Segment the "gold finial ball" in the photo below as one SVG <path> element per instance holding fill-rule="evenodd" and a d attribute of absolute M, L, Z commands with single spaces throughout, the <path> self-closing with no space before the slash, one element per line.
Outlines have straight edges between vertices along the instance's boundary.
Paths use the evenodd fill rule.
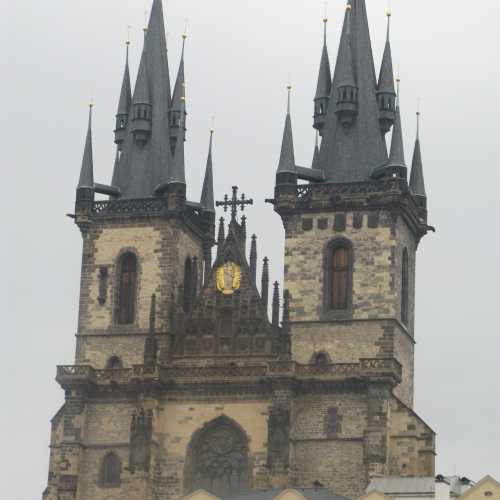
<path fill-rule="evenodd" d="M 186 40 L 188 36 L 187 33 L 183 33 L 182 36 L 183 40 Z"/>
<path fill-rule="evenodd" d="M 290 84 L 287 85 L 287 90 L 290 91 L 292 90 L 292 85 Z"/>
<path fill-rule="evenodd" d="M 389 10 L 386 11 L 386 16 L 389 17 L 391 17 L 392 16 L 392 12 Z"/>
<path fill-rule="evenodd" d="M 325 16 L 323 19 L 323 21 L 325 24 L 328 23 L 328 17 Z"/>
<path fill-rule="evenodd" d="M 352 6 L 351 4 L 347 4 L 346 6 L 346 10 L 349 12 L 352 11 Z"/>
<path fill-rule="evenodd" d="M 396 82 L 399 83 L 401 82 L 401 78 L 399 77 L 400 76 L 396 77 Z"/>

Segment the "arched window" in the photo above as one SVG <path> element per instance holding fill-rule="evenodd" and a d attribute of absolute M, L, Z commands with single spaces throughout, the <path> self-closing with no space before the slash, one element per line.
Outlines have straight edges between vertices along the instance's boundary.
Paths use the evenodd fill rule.
<path fill-rule="evenodd" d="M 106 365 L 106 368 L 109 369 L 121 369 L 123 366 L 121 359 L 117 356 L 113 356 L 111 357 L 110 357 Z"/>
<path fill-rule="evenodd" d="M 193 275 L 192 264 L 191 260 L 188 256 L 185 261 L 184 270 L 184 280 L 183 287 L 184 285 L 183 308 L 185 313 L 189 313 L 191 309 L 192 301 L 192 293 L 193 293 L 192 289 Z"/>
<path fill-rule="evenodd" d="M 344 317 L 352 308 L 352 290 L 353 258 L 353 250 L 351 242 L 344 238 L 336 238 L 327 245 L 325 252 L 324 275 L 324 305 L 325 313 L 330 314 L 340 314 Z"/>
<path fill-rule="evenodd" d="M 133 324 L 135 319 L 136 294 L 137 282 L 137 259 L 135 255 L 127 251 L 121 258 L 119 269 L 119 290 L 118 307 L 117 322 L 122 325 Z"/>
<path fill-rule="evenodd" d="M 401 283 L 401 320 L 403 324 L 408 325 L 408 316 L 409 282 L 409 271 L 408 252 L 406 248 L 404 248 L 402 258 Z"/>
<path fill-rule="evenodd" d="M 108 487 L 119 487 L 121 483 L 121 464 L 120 460 L 116 454 L 112 452 L 108 452 L 105 456 L 102 463 L 101 476 L 103 486 Z"/>
<path fill-rule="evenodd" d="M 216 496 L 221 497 L 247 490 L 250 485 L 251 472 L 250 468 L 248 439 L 243 430 L 234 422 L 226 417 L 222 416 L 208 424 L 194 435 L 188 449 L 184 478 L 184 483 L 186 494 L 200 489 L 204 489 Z"/>
<path fill-rule="evenodd" d="M 313 365 L 322 367 L 327 365 L 330 364 L 330 360 L 328 354 L 322 351 L 321 351 L 314 354 L 311 361 Z"/>

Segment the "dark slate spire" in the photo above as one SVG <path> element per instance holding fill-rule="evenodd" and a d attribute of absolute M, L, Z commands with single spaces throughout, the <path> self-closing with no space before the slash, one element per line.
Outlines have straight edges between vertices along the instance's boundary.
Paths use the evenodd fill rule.
<path fill-rule="evenodd" d="M 269 287 L 269 260 L 267 256 L 263 260 L 263 266 L 261 280 L 261 295 L 262 303 L 266 311 L 268 307 Z"/>
<path fill-rule="evenodd" d="M 127 40 L 126 45 L 126 61 L 119 102 L 116 118 L 115 141 L 120 151 L 121 150 L 125 139 L 131 107 L 132 101 L 132 97 L 129 66 L 129 51 L 130 41 Z"/>
<path fill-rule="evenodd" d="M 116 187 L 116 182 L 119 170 L 120 156 L 120 152 L 118 146 L 117 148 L 115 158 L 114 166 L 113 170 L 112 181 L 111 185 Z"/>
<path fill-rule="evenodd" d="M 172 165 L 168 172 L 168 176 L 167 185 L 177 184 L 186 185 L 185 168 L 185 152 L 184 148 L 185 136 L 185 96 L 184 92 L 181 101 L 181 113 L 180 134 L 176 143 L 175 151 Z"/>
<path fill-rule="evenodd" d="M 172 98 L 171 107 L 169 114 L 170 118 L 170 129 L 172 154 L 174 154 L 177 142 L 182 133 L 181 128 L 181 123 L 184 118 L 184 128 L 186 124 L 186 118 L 181 116 L 182 111 L 185 83 L 184 57 L 185 51 L 185 45 L 187 37 L 185 32 L 182 37 L 183 40 L 181 58 L 179 68 Z M 186 114 L 186 110 L 184 106 L 184 114 Z"/>
<path fill-rule="evenodd" d="M 214 189 L 213 184 L 213 161 L 212 157 L 213 137 L 214 131 L 213 128 L 210 132 L 210 138 L 209 149 L 206 167 L 205 175 L 201 197 L 200 202 L 204 210 L 208 212 L 215 213 Z"/>
<path fill-rule="evenodd" d="M 417 112 L 417 134 L 414 151 L 412 163 L 412 168 L 410 178 L 410 190 L 414 195 L 419 196 L 426 198 L 426 192 L 424 178 L 422 158 L 421 154 L 420 137 L 420 112 Z"/>
<path fill-rule="evenodd" d="M 330 98 L 332 81 L 330 62 L 327 45 L 327 27 L 328 19 L 325 15 L 324 21 L 324 40 L 318 79 L 316 92 L 314 102 L 314 128 L 321 132 L 324 126 Z"/>
<path fill-rule="evenodd" d="M 77 189 L 94 189 L 93 160 L 92 130 L 92 112 L 93 106 L 92 103 L 89 107 L 89 113 L 88 126 L 85 145 L 83 158 L 81 170 Z"/>
<path fill-rule="evenodd" d="M 277 175 L 284 174 L 296 174 L 296 170 L 293 138 L 292 125 L 290 112 L 291 100 L 291 85 L 288 85 L 288 99 L 287 112 L 283 137 L 281 153 L 277 171 Z"/>
<path fill-rule="evenodd" d="M 399 85 L 399 78 L 398 81 L 398 95 L 396 109 L 396 114 L 392 137 L 391 148 L 388 166 L 391 170 L 399 168 L 403 168 L 406 169 L 406 165 L 404 151 L 402 127 L 401 118 L 400 108 Z"/>
<path fill-rule="evenodd" d="M 392 55 L 390 41 L 390 26 L 391 14 L 388 10 L 387 15 L 387 37 L 379 76 L 377 94 L 380 116 L 380 126 L 383 133 L 386 134 L 394 123 L 395 119 L 395 104 L 396 94 L 394 84 L 394 77 Z"/>
<path fill-rule="evenodd" d="M 387 151 L 380 131 L 378 106 L 376 94 L 377 85 L 370 38 L 365 0 L 350 0 L 346 14 L 339 53 L 334 74 L 332 95 L 335 101 L 329 107 L 320 153 L 319 164 L 329 182 L 354 182 L 368 179 L 372 169 L 387 162 Z M 351 49 L 352 65 L 356 88 L 355 99 L 358 114 L 350 126 L 345 127 L 337 116 L 339 87 L 346 78 L 350 79 L 345 58 L 349 59 L 349 38 Z"/>
<path fill-rule="evenodd" d="M 256 284 L 257 261 L 257 237 L 254 233 L 251 238 L 250 259 L 250 274 L 254 284 Z"/>
<path fill-rule="evenodd" d="M 171 161 L 170 136 L 168 117 L 168 113 L 170 105 L 170 83 L 163 12 L 162 0 L 154 0 L 148 27 L 145 34 L 145 49 L 142 55 L 134 97 L 134 104 L 149 98 L 151 113 L 147 115 L 147 107 L 141 111 L 146 111 L 146 121 L 142 123 L 150 123 L 149 135 L 144 142 L 134 129 L 134 123 L 129 124 L 123 147 L 123 151 L 120 161 L 119 170 L 116 176 L 116 185 L 120 188 L 123 198 L 139 198 L 152 196 L 155 188 L 159 185 L 166 182 L 167 174 Z M 147 80 L 148 86 L 143 85 L 143 80 Z M 143 114 L 141 120 L 145 120 Z M 133 119 L 136 114 L 132 113 Z"/>

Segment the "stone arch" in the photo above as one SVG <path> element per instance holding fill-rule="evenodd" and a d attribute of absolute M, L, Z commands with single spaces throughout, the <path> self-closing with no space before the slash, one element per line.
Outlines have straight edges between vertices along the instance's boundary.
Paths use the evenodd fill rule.
<path fill-rule="evenodd" d="M 120 357 L 115 354 L 114 353 L 108 360 L 106 364 L 106 369 L 119 369 L 123 368 L 123 363 Z"/>
<path fill-rule="evenodd" d="M 186 495 L 201 488 L 217 496 L 221 497 L 249 489 L 251 485 L 252 468 L 249 450 L 249 438 L 241 426 L 233 420 L 224 415 L 209 422 L 193 434 L 192 438 L 188 446 L 184 471 L 184 488 Z"/>
<path fill-rule="evenodd" d="M 321 350 L 322 351 L 317 351 L 313 353 L 310 360 L 310 364 L 316 366 L 326 366 L 331 364 L 331 359 L 327 351 Z"/>

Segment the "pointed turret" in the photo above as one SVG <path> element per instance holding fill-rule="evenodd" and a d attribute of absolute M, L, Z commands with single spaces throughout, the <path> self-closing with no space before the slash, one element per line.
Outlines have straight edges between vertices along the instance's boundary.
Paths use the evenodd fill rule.
<path fill-rule="evenodd" d="M 294 148 L 292 126 L 290 110 L 291 106 L 291 85 L 288 85 L 288 96 L 287 113 L 285 123 L 282 145 L 279 163 L 276 175 L 276 185 L 285 184 L 296 184 L 297 180 L 297 174 L 296 170 Z"/>
<path fill-rule="evenodd" d="M 206 212 L 215 213 L 214 189 L 213 184 L 213 161 L 212 157 L 213 139 L 214 130 L 212 129 L 210 132 L 210 136 L 209 149 L 202 192 L 200 202 L 203 208 Z"/>
<path fill-rule="evenodd" d="M 152 196 L 156 187 L 161 184 L 165 184 L 172 159 L 168 114 L 171 100 L 169 74 L 162 0 L 154 0 L 148 27 L 145 31 L 145 41 L 138 72 L 137 82 L 135 87 L 131 116 L 132 121 L 128 126 L 118 170 L 115 180 L 123 198 L 143 198 Z"/>
<path fill-rule="evenodd" d="M 320 133 L 316 132 L 315 145 L 313 155 L 312 165 L 311 168 L 314 169 L 319 169 L 319 156 L 320 152 L 319 145 L 319 134 Z"/>
<path fill-rule="evenodd" d="M 146 50 L 147 36 L 145 36 L 144 49 L 139 68 L 133 99 L 133 109 L 131 129 L 134 136 L 135 141 L 140 147 L 144 147 L 151 134 L 152 124 L 152 108 L 147 67 L 147 57 Z"/>
<path fill-rule="evenodd" d="M 349 0 L 332 85 L 332 96 L 324 129 L 320 152 L 319 167 L 324 172 L 327 182 L 347 183 L 367 180 L 374 168 L 387 163 L 387 150 L 380 129 L 377 96 L 377 84 L 371 44 L 365 0 Z"/>
<path fill-rule="evenodd" d="M 425 206 L 426 192 L 424 178 L 420 141 L 420 112 L 417 112 L 417 134 L 414 151 L 410 179 L 410 191 L 416 196 L 423 199 Z"/>
<path fill-rule="evenodd" d="M 77 197 L 83 191 L 94 190 L 93 157 L 92 130 L 92 112 L 93 106 L 92 103 L 89 107 L 89 111 L 88 126 L 81 169 L 77 190 Z"/>
<path fill-rule="evenodd" d="M 175 154 L 176 145 L 179 138 L 182 134 L 181 123 L 184 119 L 184 129 L 186 125 L 186 117 L 181 117 L 181 112 L 183 105 L 183 101 L 185 82 L 184 57 L 185 51 L 185 45 L 187 37 L 185 32 L 182 37 L 183 40 L 182 45 L 182 50 L 180 63 L 171 103 L 171 108 L 169 112 L 170 128 L 170 137 L 172 152 L 172 154 Z M 184 106 L 184 114 L 186 114 L 186 110 Z"/>
<path fill-rule="evenodd" d="M 123 145 L 125 139 L 132 102 L 132 98 L 129 65 L 129 51 L 130 41 L 126 41 L 126 61 L 119 102 L 116 118 L 115 142 L 121 152 Z"/>
<path fill-rule="evenodd" d="M 352 125 L 358 113 L 357 87 L 354 73 L 352 49 L 351 36 L 352 38 L 351 16 L 352 8 L 350 4 L 346 7 L 346 32 L 344 37 L 342 38 L 339 53 L 339 58 L 337 64 L 338 69 L 334 92 L 336 104 L 336 113 L 342 126 L 347 127 Z"/>
<path fill-rule="evenodd" d="M 330 99 L 332 79 L 329 55 L 327 45 L 327 27 L 328 19 L 325 15 L 324 21 L 324 40 L 316 92 L 314 102 L 314 126 L 319 132 L 321 135 L 325 123 Z"/>
<path fill-rule="evenodd" d="M 392 57 L 390 41 L 390 26 L 391 14 L 388 10 L 387 15 L 387 37 L 378 82 L 377 97 L 379 109 L 379 120 L 382 133 L 386 134 L 390 129 L 394 123 L 395 119 L 395 108 L 396 94 L 394 84 L 394 78 Z"/>

